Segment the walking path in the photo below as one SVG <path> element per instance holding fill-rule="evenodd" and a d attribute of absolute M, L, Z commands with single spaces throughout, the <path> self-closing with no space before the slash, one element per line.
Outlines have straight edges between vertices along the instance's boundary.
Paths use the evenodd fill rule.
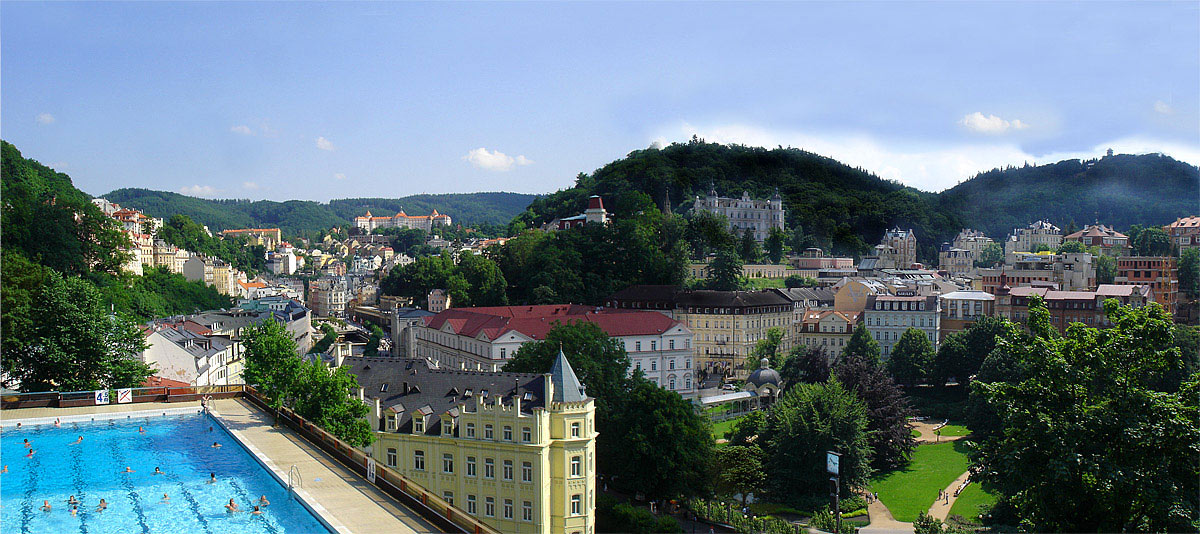
<path fill-rule="evenodd" d="M 910 427 L 921 433 L 915 439 L 918 444 L 927 443 L 934 443 L 960 440 L 967 436 L 941 436 L 937 436 L 934 429 L 938 425 L 923 421 L 914 421 L 910 422 Z"/>
<path fill-rule="evenodd" d="M 957 498 L 954 492 L 963 482 L 969 478 L 970 471 L 964 473 L 954 480 L 944 491 L 950 496 L 947 498 L 935 501 L 928 511 L 928 514 L 940 520 L 946 520 L 953 505 Z"/>
<path fill-rule="evenodd" d="M 342 533 L 367 534 L 373 533 L 386 534 L 426 533 L 439 532 L 437 528 L 394 500 L 334 459 L 284 426 L 273 427 L 269 416 L 241 399 L 213 400 L 211 410 L 238 439 L 250 449 L 285 481 L 291 465 L 295 465 L 303 477 L 302 489 L 297 487 L 297 492 L 305 492 L 306 501 L 315 508 Z"/>
<path fill-rule="evenodd" d="M 860 529 L 860 533 L 865 534 L 914 534 L 914 529 L 912 524 L 898 521 L 894 519 L 890 511 L 881 500 L 875 500 L 868 504 L 868 511 L 870 518 L 870 524 Z"/>

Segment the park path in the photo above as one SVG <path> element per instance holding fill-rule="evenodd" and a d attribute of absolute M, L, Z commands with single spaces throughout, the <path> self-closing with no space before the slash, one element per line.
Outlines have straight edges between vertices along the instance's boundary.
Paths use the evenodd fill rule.
<path fill-rule="evenodd" d="M 955 441 L 965 438 L 967 436 L 942 436 L 939 438 L 935 433 L 934 429 L 937 425 L 922 421 L 914 421 L 910 422 L 910 427 L 921 433 L 915 439 L 918 444 L 929 443 L 933 443 Z"/>
<path fill-rule="evenodd" d="M 868 510 L 871 521 L 869 525 L 860 529 L 861 534 L 914 534 L 914 529 L 912 524 L 898 521 L 894 519 L 890 511 L 881 500 L 875 500 L 868 504 Z"/>
<path fill-rule="evenodd" d="M 970 471 L 964 473 L 954 480 L 944 491 L 949 495 L 948 499 L 939 500 L 935 501 L 928 511 L 929 515 L 943 521 L 946 520 L 953 505 L 957 498 L 954 492 L 961 484 L 969 478 Z"/>

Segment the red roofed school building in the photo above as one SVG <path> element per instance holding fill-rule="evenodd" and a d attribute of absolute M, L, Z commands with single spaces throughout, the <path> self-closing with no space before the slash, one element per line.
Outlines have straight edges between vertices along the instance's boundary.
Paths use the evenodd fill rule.
<path fill-rule="evenodd" d="M 527 342 L 543 340 L 556 323 L 568 324 L 580 321 L 592 322 L 623 344 L 630 357 L 632 371 L 639 368 L 648 379 L 663 387 L 684 395 L 695 393 L 694 372 L 692 364 L 692 332 L 678 321 L 654 311 L 617 309 L 565 304 L 550 305 L 464 308 L 451 308 L 424 319 L 423 325 L 415 328 L 414 339 L 407 357 L 424 359 L 443 368 L 492 371 L 497 371 Z"/>
<path fill-rule="evenodd" d="M 450 226 L 452 222 L 451 216 L 439 213 L 435 208 L 430 215 L 420 216 L 409 216 L 402 210 L 393 216 L 373 216 L 369 210 L 364 216 L 355 217 L 354 221 L 356 226 L 368 233 L 377 228 L 407 228 L 420 229 L 430 233 L 436 226 Z"/>

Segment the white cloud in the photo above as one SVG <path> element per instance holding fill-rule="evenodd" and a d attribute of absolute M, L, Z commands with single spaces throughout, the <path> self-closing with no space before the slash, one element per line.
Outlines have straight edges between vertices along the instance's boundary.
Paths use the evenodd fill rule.
<path fill-rule="evenodd" d="M 212 196 L 220 191 L 209 185 L 193 185 L 191 186 L 186 186 L 179 189 L 180 193 L 191 196 L 203 197 Z"/>
<path fill-rule="evenodd" d="M 1115 152 L 1136 154 L 1160 152 L 1195 165 L 1200 163 L 1200 147 L 1146 138 L 1124 138 L 1098 144 L 1089 151 L 1058 152 L 1040 155 L 1031 154 L 1013 142 L 1000 141 L 951 144 L 916 144 L 900 141 L 883 140 L 860 134 L 819 134 L 795 131 L 773 130 L 740 124 L 715 125 L 699 127 L 684 123 L 677 127 L 663 129 L 663 138 L 683 142 L 696 135 L 710 142 L 733 143 L 772 148 L 780 145 L 794 147 L 835 159 L 850 166 L 863 168 L 884 178 L 898 181 L 926 191 L 940 191 L 983 171 L 1011 165 L 1051 163 L 1067 159 L 1086 159 L 1102 156 L 1107 148 L 1113 148 Z"/>
<path fill-rule="evenodd" d="M 249 136 L 249 135 L 253 135 L 253 131 L 249 127 L 245 125 L 236 125 L 232 127 L 231 126 L 230 131 L 236 133 Z"/>
<path fill-rule="evenodd" d="M 347 176 L 343 173 L 335 173 L 333 177 L 337 180 L 345 180 Z"/>
<path fill-rule="evenodd" d="M 1171 106 L 1165 102 L 1160 100 L 1155 102 L 1153 107 L 1155 112 L 1165 115 L 1169 115 L 1173 113 L 1173 110 Z"/>
<path fill-rule="evenodd" d="M 986 134 L 1002 134 L 1012 130 L 1022 130 L 1029 126 L 1025 123 L 1016 119 L 1009 121 L 994 115 L 985 115 L 979 111 L 965 116 L 959 121 L 959 124 L 974 132 Z"/>
<path fill-rule="evenodd" d="M 261 187 L 255 182 L 251 181 L 246 181 L 242 183 L 242 188 L 249 190 L 256 190 Z"/>
<path fill-rule="evenodd" d="M 318 137 L 316 140 L 316 148 L 327 151 L 334 151 L 335 148 L 331 141 L 323 137 Z"/>
<path fill-rule="evenodd" d="M 41 113 L 36 117 L 36 121 L 41 124 L 46 124 L 46 125 L 54 123 L 56 120 L 52 114 L 48 113 Z"/>
<path fill-rule="evenodd" d="M 521 154 L 514 158 L 496 150 L 489 151 L 488 149 L 481 147 L 470 151 L 463 159 L 469 161 L 477 168 L 492 171 L 509 171 L 516 165 L 523 166 L 535 163 Z"/>

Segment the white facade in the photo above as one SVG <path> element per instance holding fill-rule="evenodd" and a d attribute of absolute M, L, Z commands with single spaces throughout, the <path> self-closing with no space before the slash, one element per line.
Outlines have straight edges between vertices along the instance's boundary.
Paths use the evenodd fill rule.
<path fill-rule="evenodd" d="M 863 314 L 863 321 L 868 331 L 880 345 L 881 354 L 885 360 L 889 357 L 895 344 L 899 341 L 901 335 L 910 328 L 915 328 L 923 332 L 936 350 L 940 342 L 940 312 L 938 296 L 922 297 L 911 297 L 887 295 L 870 296 Z"/>
<path fill-rule="evenodd" d="M 1063 239 L 1062 231 L 1056 226 L 1045 220 L 1039 220 L 1023 228 L 1014 229 L 1013 234 L 1009 236 L 1004 245 L 1006 255 L 1012 254 L 1016 252 L 1033 252 L 1033 248 L 1038 245 L 1045 245 L 1050 251 L 1056 251 L 1061 246 Z"/>
<path fill-rule="evenodd" d="M 237 353 L 237 346 L 227 338 L 219 336 L 204 336 L 193 334 L 181 328 L 162 327 L 146 336 L 147 349 L 141 355 L 142 361 L 157 369 L 156 376 L 184 382 L 197 386 L 223 385 L 242 383 L 243 361 Z"/>
<path fill-rule="evenodd" d="M 616 337 L 624 346 L 631 360 L 630 374 L 636 370 L 641 370 L 646 379 L 666 389 L 685 395 L 695 392 L 694 376 L 691 345 L 692 333 L 681 324 L 677 324 L 666 332 L 656 335 L 637 335 Z"/>
<path fill-rule="evenodd" d="M 762 242 L 766 239 L 771 228 L 784 229 L 785 213 L 781 197 L 777 192 L 770 200 L 752 199 L 747 191 L 739 198 L 719 197 L 713 188 L 706 197 L 696 196 L 694 210 L 706 211 L 725 216 L 728 220 L 730 230 L 742 235 L 750 227 L 756 240 Z"/>

